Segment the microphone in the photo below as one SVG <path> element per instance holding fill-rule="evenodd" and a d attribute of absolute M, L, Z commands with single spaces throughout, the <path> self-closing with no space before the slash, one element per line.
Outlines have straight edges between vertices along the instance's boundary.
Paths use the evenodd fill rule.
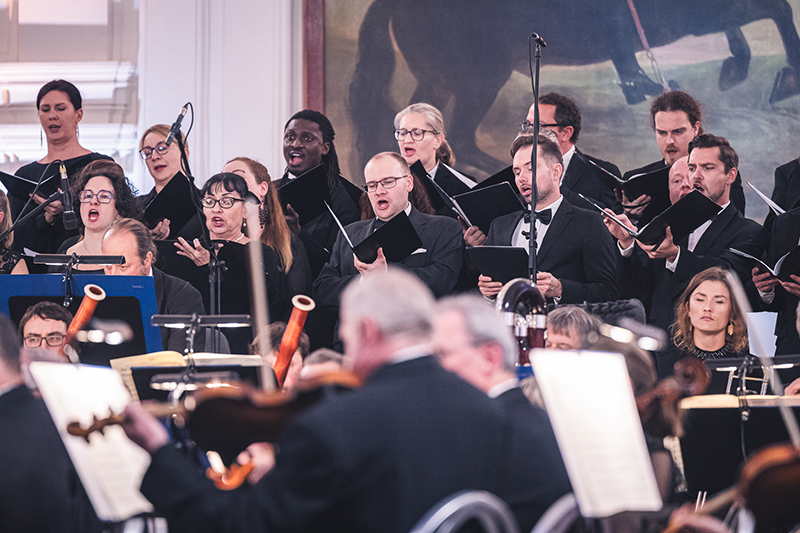
<path fill-rule="evenodd" d="M 73 230 L 77 228 L 77 218 L 73 208 L 72 199 L 69 188 L 69 184 L 65 166 L 62 161 L 60 165 L 61 185 L 62 192 L 63 216 L 63 225 L 66 230 Z"/>
<path fill-rule="evenodd" d="M 533 38 L 535 42 L 541 46 L 542 47 L 546 47 L 547 45 L 545 41 L 535 32 L 531 34 L 531 38 Z"/>
<path fill-rule="evenodd" d="M 187 112 L 187 107 L 185 104 L 181 109 L 181 110 L 176 120 L 171 127 L 168 135 L 165 141 L 165 146 L 169 147 L 180 130 L 180 127 L 183 119 Z"/>

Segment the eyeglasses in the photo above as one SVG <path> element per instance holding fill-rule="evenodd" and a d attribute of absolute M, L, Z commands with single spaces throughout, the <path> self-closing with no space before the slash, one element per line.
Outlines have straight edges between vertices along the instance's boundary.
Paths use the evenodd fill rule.
<path fill-rule="evenodd" d="M 527 120 L 525 120 L 520 123 L 522 133 L 533 133 L 533 127 L 534 127 L 533 123 Z M 549 128 L 562 127 L 562 125 L 557 123 L 547 124 L 540 124 L 540 128 Z"/>
<path fill-rule="evenodd" d="M 424 137 L 425 133 L 431 133 L 437 136 L 438 132 L 431 130 L 427 130 L 415 128 L 411 130 L 402 129 L 394 131 L 395 138 L 399 141 L 404 140 L 409 133 L 414 141 L 421 141 Z"/>
<path fill-rule="evenodd" d="M 205 196 L 201 202 L 204 208 L 211 209 L 215 207 L 218 202 L 222 209 L 229 209 L 233 207 L 236 202 L 244 202 L 245 200 L 241 198 L 225 197 L 218 199 L 211 197 Z"/>
<path fill-rule="evenodd" d="M 43 340 L 46 341 L 47 346 L 52 347 L 57 347 L 62 345 L 65 339 L 66 335 L 58 333 L 52 333 L 43 337 L 39 335 L 31 335 L 24 337 L 24 343 L 26 347 L 35 348 L 40 347 Z"/>
<path fill-rule="evenodd" d="M 366 183 L 362 188 L 368 192 L 375 192 L 377 189 L 379 184 L 385 189 L 391 189 L 395 187 L 398 180 L 403 179 L 408 177 L 410 175 L 403 175 L 405 176 L 383 178 L 383 179 Z"/>
<path fill-rule="evenodd" d="M 95 193 L 91 190 L 86 189 L 80 192 L 78 196 L 80 203 L 91 203 L 92 199 L 96 196 L 98 202 L 102 204 L 109 204 L 114 200 L 114 196 L 113 192 L 105 190 L 101 190 Z"/>
<path fill-rule="evenodd" d="M 170 148 L 165 142 L 158 142 L 155 147 L 143 147 L 139 152 L 143 160 L 149 159 L 154 151 L 156 151 L 160 157 L 168 153 Z"/>

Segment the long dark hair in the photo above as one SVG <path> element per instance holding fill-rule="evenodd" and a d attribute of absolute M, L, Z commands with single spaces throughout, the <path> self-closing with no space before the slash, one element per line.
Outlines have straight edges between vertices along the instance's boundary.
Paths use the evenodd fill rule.
<path fill-rule="evenodd" d="M 329 143 L 329 148 L 328 153 L 322 156 L 322 161 L 325 165 L 329 189 L 332 191 L 341 186 L 339 179 L 340 173 L 339 162 L 334 143 L 335 132 L 329 119 L 323 114 L 317 111 L 307 109 L 295 113 L 287 122 L 284 129 L 286 129 L 291 121 L 298 119 L 307 120 L 317 124 L 322 134 L 323 143 Z"/>

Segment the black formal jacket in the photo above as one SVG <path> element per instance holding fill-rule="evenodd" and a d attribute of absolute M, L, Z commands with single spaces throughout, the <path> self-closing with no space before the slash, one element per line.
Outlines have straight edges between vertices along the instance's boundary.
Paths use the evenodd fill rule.
<path fill-rule="evenodd" d="M 0 456 L 3 460 L 3 472 L 0 487 L 0 531 L 7 532 L 44 533 L 78 533 L 103 531 L 102 524 L 96 516 L 54 424 L 42 400 L 35 398 L 23 384 L 0 396 Z"/>
<path fill-rule="evenodd" d="M 526 514 L 517 513 L 521 531 L 530 531 L 541 516 L 557 499 L 571 490 L 569 478 L 551 425 L 545 409 L 532 405 L 519 387 L 515 387 L 498 396 L 495 400 L 500 405 L 510 421 L 512 435 L 511 442 L 512 450 L 510 454 L 519 469 L 519 475 L 506 478 L 508 484 L 506 500 L 514 508 L 526 508 Z"/>
<path fill-rule="evenodd" d="M 337 224 L 329 213 L 326 212 L 305 224 L 298 236 L 305 247 L 312 274 L 313 280 L 317 277 L 330 256 L 339 231 Z M 364 191 L 343 177 L 339 176 L 340 186 L 331 191 L 331 208 L 344 226 L 359 220 L 361 215 L 359 200 L 361 195 Z M 287 170 L 277 184 L 278 189 L 290 181 Z"/>
<path fill-rule="evenodd" d="M 800 160 L 796 159 L 776 168 L 774 179 L 774 186 L 771 198 L 774 202 L 787 211 L 795 207 L 800 199 Z M 764 222 L 765 228 L 770 229 L 776 217 L 773 211 L 770 209 Z"/>
<path fill-rule="evenodd" d="M 167 274 L 154 267 L 153 273 L 156 301 L 159 314 L 205 314 L 202 296 L 199 291 L 186 281 Z M 161 328 L 162 345 L 164 350 L 172 350 L 182 353 L 186 347 L 186 335 L 183 329 Z M 195 340 L 195 351 L 201 351 L 205 349 L 204 335 L 196 335 Z"/>
<path fill-rule="evenodd" d="M 604 207 L 610 208 L 616 212 L 621 212 L 621 206 L 615 195 L 614 190 L 607 188 L 595 173 L 603 172 L 593 167 L 582 158 L 588 159 L 615 175 L 620 176 L 620 169 L 612 163 L 584 154 L 576 148 L 575 153 L 571 159 L 569 165 L 565 170 L 560 189 L 562 195 L 575 206 L 589 208 L 588 204 L 577 194 L 580 193 Z"/>
<path fill-rule="evenodd" d="M 255 531 L 286 532 L 317 531 L 357 533 L 366 532 L 405 533 L 437 502 L 461 490 L 476 489 L 491 491 L 512 502 L 516 516 L 527 516 L 535 502 L 521 502 L 510 490 L 509 476 L 521 483 L 517 460 L 510 452 L 508 420 L 499 407 L 484 394 L 440 367 L 433 357 L 424 357 L 377 368 L 359 389 L 330 397 L 293 420 L 279 439 L 275 466 L 258 484 L 227 492 L 219 491 L 169 445 L 155 452 L 140 490 L 173 525 L 197 533 Z"/>
<path fill-rule="evenodd" d="M 617 254 L 614 243 L 599 214 L 573 206 L 565 198 L 551 221 L 541 247 L 537 252 L 537 269 L 541 272 L 548 272 L 560 280 L 562 284 L 561 304 L 610 301 L 617 299 Z M 492 222 L 485 244 L 490 245 L 511 246 L 514 230 L 525 213 L 518 212 L 499 217 Z"/>
<path fill-rule="evenodd" d="M 771 304 L 766 304 L 757 297 L 752 299 L 762 310 L 778 312 L 775 333 L 777 337 L 776 346 L 776 355 L 800 354 L 800 340 L 796 328 L 797 308 L 800 298 L 788 292 L 779 285 L 775 286 L 775 296 Z M 795 208 L 775 218 L 770 234 L 769 245 L 767 249 L 765 263 L 771 266 L 782 256 L 795 248 L 800 240 L 800 208 Z M 757 294 L 751 281 L 748 292 L 752 294 Z"/>
<path fill-rule="evenodd" d="M 451 218 L 421 213 L 412 207 L 409 217 L 422 242 L 422 247 L 407 257 L 401 263 L 392 263 L 407 269 L 418 277 L 429 287 L 436 297 L 444 296 L 452 290 L 457 282 L 462 263 L 463 238 L 460 224 Z M 353 251 L 342 235 L 337 238 L 330 260 L 325 266 L 314 284 L 314 298 L 318 306 L 327 307 L 338 307 L 341 294 L 348 283 L 360 275 L 353 262 Z M 374 231 L 376 219 L 353 223 L 345 228 L 355 245 L 360 242 Z"/>
<path fill-rule="evenodd" d="M 737 169 L 737 175 L 730 189 L 730 201 L 741 214 L 745 216 L 745 210 L 746 200 L 743 188 L 741 176 Z M 627 179 L 634 175 L 642 173 L 651 172 L 663 168 L 666 164 L 663 159 L 637 169 L 631 170 L 627 172 L 623 175 L 623 179 Z M 657 215 L 659 213 L 654 213 L 653 216 Z"/>
<path fill-rule="evenodd" d="M 767 244 L 767 233 L 761 225 L 741 215 L 731 203 L 727 208 L 717 215 L 691 253 L 687 247 L 688 237 L 676 243 L 680 248 L 680 257 L 674 273 L 667 269 L 665 259 L 650 260 L 645 254 L 636 248 L 631 256 L 622 259 L 620 277 L 621 298 L 637 298 L 644 302 L 650 323 L 667 330 L 674 320 L 674 308 L 678 298 L 695 275 L 712 266 L 717 266 L 736 272 L 744 284 L 751 278 L 749 264 L 741 257 L 727 250 L 732 247 L 760 258 Z"/>

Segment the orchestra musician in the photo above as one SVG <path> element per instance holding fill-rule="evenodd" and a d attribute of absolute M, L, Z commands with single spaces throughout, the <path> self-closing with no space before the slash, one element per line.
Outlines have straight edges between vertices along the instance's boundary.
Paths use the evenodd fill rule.
<path fill-rule="evenodd" d="M 136 404 L 128 406 L 123 427 L 130 438 L 152 454 L 151 464 L 143 479 L 141 491 L 173 526 L 194 531 L 302 531 L 321 530 L 354 533 L 371 531 L 406 532 L 438 501 L 464 489 L 481 489 L 496 493 L 511 503 L 516 516 L 528 516 L 531 504 L 511 492 L 522 480 L 508 441 L 512 434 L 508 418 L 489 397 L 442 368 L 431 354 L 430 344 L 435 301 L 429 289 L 410 273 L 394 268 L 350 283 L 342 296 L 341 319 L 347 366 L 365 380 L 363 386 L 349 393 L 332 395 L 294 419 L 279 438 L 275 466 L 257 484 L 226 492 L 219 491 L 170 446 L 166 429 Z"/>
<path fill-rule="evenodd" d="M 0 274 L 28 274 L 27 264 L 22 260 L 22 254 L 16 251 L 11 249 L 14 235 L 12 231 L 0 244 Z M 13 223 L 10 206 L 9 199 L 5 192 L 0 191 L 0 235 L 11 227 Z"/>
<path fill-rule="evenodd" d="M 22 166 L 16 171 L 16 175 L 35 182 L 39 181 L 48 164 L 58 160 L 63 161 L 71 184 L 78 171 L 92 161 L 100 159 L 111 160 L 108 156 L 94 152 L 83 147 L 79 142 L 78 135 L 79 124 L 83 118 L 82 99 L 80 91 L 71 83 L 65 80 L 58 79 L 49 82 L 42 86 L 37 95 L 36 104 L 39 119 L 47 144 L 47 153 L 41 160 Z M 51 203 L 39 216 L 17 228 L 13 247 L 18 251 L 28 248 L 40 253 L 54 253 L 66 239 L 77 234 L 77 230 L 66 230 L 61 222 L 64 204 L 58 200 Z M 11 198 L 11 209 L 15 219 L 22 217 L 47 199 L 37 193 L 22 211 L 29 198 Z M 50 176 L 56 175 L 59 170 L 57 166 L 51 166 L 45 179 Z"/>
<path fill-rule="evenodd" d="M 65 342 L 69 326 L 73 318 L 72 314 L 64 307 L 56 303 L 48 301 L 41 301 L 28 308 L 19 322 L 19 334 L 25 347 L 30 348 L 46 348 L 60 355 L 63 360 L 69 360 L 64 351 Z"/>
<path fill-rule="evenodd" d="M 560 350 L 577 350 L 586 349 L 590 342 L 590 336 L 599 334 L 599 328 L 602 322 L 599 318 L 576 306 L 559 306 L 547 313 L 547 327 L 545 339 L 545 348 Z"/>

